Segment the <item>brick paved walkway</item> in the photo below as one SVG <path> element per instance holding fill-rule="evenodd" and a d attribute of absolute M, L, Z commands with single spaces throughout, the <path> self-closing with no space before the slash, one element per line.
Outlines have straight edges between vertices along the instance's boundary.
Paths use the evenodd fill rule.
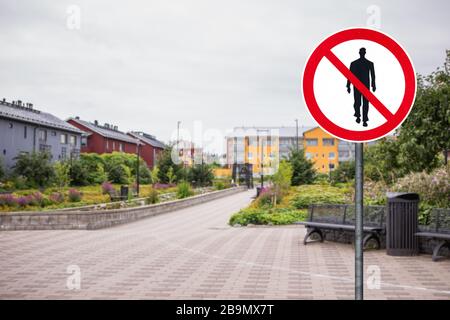
<path fill-rule="evenodd" d="M 0 298 L 45 298 L 117 298 L 121 299 L 186 298 L 238 299 L 242 298 L 297 299 L 353 299 L 353 266 L 354 252 L 352 246 L 328 242 L 303 246 L 302 241 L 305 230 L 300 226 L 231 228 L 226 224 L 230 214 L 247 205 L 253 192 L 244 192 L 208 203 L 109 229 L 94 231 L 18 231 L 0 232 Z M 433 263 L 430 256 L 406 257 L 389 257 L 382 251 L 372 251 L 365 254 L 365 264 L 379 266 L 381 273 L 381 289 L 364 290 L 367 299 L 450 299 L 450 260 Z M 79 265 L 81 272 L 81 290 L 71 290 L 67 289 L 68 265 Z"/>

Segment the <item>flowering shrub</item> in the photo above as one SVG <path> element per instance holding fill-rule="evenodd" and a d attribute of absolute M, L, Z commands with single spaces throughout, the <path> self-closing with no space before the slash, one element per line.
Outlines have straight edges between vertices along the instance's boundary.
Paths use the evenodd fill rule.
<path fill-rule="evenodd" d="M 419 194 L 421 200 L 436 207 L 449 208 L 450 206 L 450 164 L 449 166 L 436 169 L 430 173 L 423 172 L 417 173 L 412 173 L 398 180 L 392 187 L 392 191 L 409 192 L 414 192 Z"/>
<path fill-rule="evenodd" d="M 11 194 L 3 194 L 5 195 L 0 195 L 0 205 L 5 206 L 12 206 L 10 207 L 17 205 L 17 202 L 15 196 Z"/>
<path fill-rule="evenodd" d="M 28 196 L 22 196 L 20 197 L 15 199 L 16 202 L 18 206 L 22 207 L 22 208 L 27 206 L 30 202 L 30 198 L 32 197 Z"/>
<path fill-rule="evenodd" d="M 153 186 L 154 189 L 165 189 L 169 188 L 174 187 L 177 185 L 173 183 L 164 184 L 162 183 L 155 183 Z"/>
<path fill-rule="evenodd" d="M 105 182 L 101 184 L 102 189 L 102 193 L 104 194 L 108 194 L 111 195 L 115 193 L 115 190 L 113 184 L 109 182 Z"/>
<path fill-rule="evenodd" d="M 52 193 L 49 197 L 50 201 L 54 203 L 59 204 L 63 202 L 64 202 L 64 195 L 62 193 L 56 192 L 54 193 Z"/>
<path fill-rule="evenodd" d="M 45 199 L 43 195 L 43 194 L 38 191 L 38 192 L 33 193 L 29 198 L 30 204 L 32 204 L 40 206 L 44 205 Z"/>
<path fill-rule="evenodd" d="M 70 189 L 68 193 L 68 197 L 70 202 L 80 202 L 82 197 L 82 193 L 79 191 L 75 189 Z"/>

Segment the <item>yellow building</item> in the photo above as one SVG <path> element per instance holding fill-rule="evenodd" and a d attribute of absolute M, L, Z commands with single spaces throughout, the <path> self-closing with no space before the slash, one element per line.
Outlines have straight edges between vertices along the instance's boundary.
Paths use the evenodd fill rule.
<path fill-rule="evenodd" d="M 302 127 L 298 128 L 294 127 L 236 127 L 233 131 L 227 138 L 227 163 L 231 166 L 234 164 L 243 164 L 247 163 L 253 165 L 253 175 L 257 177 L 261 175 L 261 167 L 264 175 L 273 175 L 278 169 L 279 161 L 288 157 L 291 149 L 295 149 L 297 146 L 301 149 L 303 146 L 303 139 L 302 135 L 306 128 Z"/>
<path fill-rule="evenodd" d="M 338 149 L 339 141 L 335 138 L 324 131 L 320 127 L 316 127 L 309 130 L 303 132 L 303 141 L 305 153 L 306 157 L 314 162 L 315 168 L 318 172 L 323 173 L 327 173 L 337 168 L 339 161 L 339 156 Z"/>

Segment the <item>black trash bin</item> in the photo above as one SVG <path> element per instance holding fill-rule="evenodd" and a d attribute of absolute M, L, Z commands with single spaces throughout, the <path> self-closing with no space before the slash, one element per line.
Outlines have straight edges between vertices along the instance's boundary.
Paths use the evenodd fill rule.
<path fill-rule="evenodd" d="M 121 186 L 120 189 L 120 193 L 121 199 L 128 199 L 129 189 L 129 187 L 127 186 Z"/>
<path fill-rule="evenodd" d="M 411 256 L 419 254 L 419 248 L 418 239 L 415 235 L 418 229 L 418 213 L 419 195 L 415 193 L 387 193 L 387 206 L 386 229 L 386 244 L 387 254 L 393 256 Z"/>

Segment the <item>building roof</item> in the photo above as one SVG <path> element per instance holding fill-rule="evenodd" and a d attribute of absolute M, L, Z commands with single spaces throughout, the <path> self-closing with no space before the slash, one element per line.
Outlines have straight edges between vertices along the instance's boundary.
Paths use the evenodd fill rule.
<path fill-rule="evenodd" d="M 33 109 L 33 105 L 28 103 L 23 105 L 20 101 L 11 103 L 7 102 L 3 99 L 4 100 L 0 100 L 0 117 L 19 121 L 23 122 L 30 123 L 41 126 L 53 128 L 68 131 L 75 133 L 82 134 L 83 131 L 49 113 L 43 112 L 39 110 Z"/>
<path fill-rule="evenodd" d="M 295 126 L 289 127 L 282 126 L 278 127 L 272 126 L 267 127 L 235 127 L 231 133 L 226 136 L 229 137 L 242 137 L 249 136 L 266 135 L 268 134 L 273 136 L 286 137 L 297 137 L 297 129 Z M 310 130 L 312 127 L 308 127 L 298 126 L 298 136 L 302 137 L 304 132 Z"/>
<path fill-rule="evenodd" d="M 142 132 L 128 132 L 128 134 L 142 141 L 143 142 L 148 144 L 156 148 L 166 149 L 166 145 L 162 142 L 156 139 L 156 137 L 152 135 Z"/>
<path fill-rule="evenodd" d="M 139 142 L 138 140 L 131 137 L 125 133 L 118 130 L 110 127 L 110 128 L 86 121 L 76 118 L 72 118 L 68 119 L 71 120 L 92 131 L 104 137 L 121 141 L 136 144 L 140 143 Z"/>

